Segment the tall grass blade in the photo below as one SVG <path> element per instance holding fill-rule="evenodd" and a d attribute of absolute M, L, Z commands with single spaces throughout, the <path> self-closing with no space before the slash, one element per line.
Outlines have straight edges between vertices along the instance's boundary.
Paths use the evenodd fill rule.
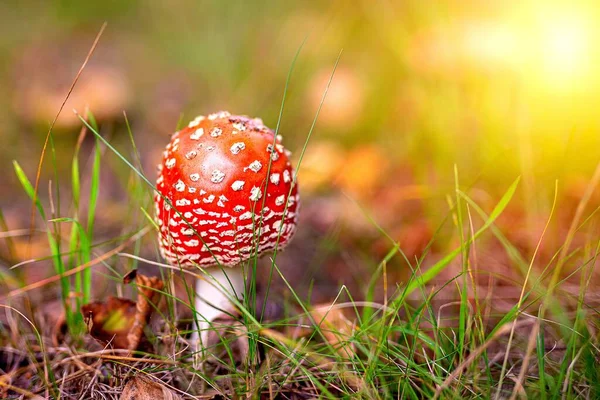
<path fill-rule="evenodd" d="M 70 307 L 67 302 L 69 297 L 70 286 L 68 278 L 64 276 L 65 268 L 61 255 L 59 244 L 50 230 L 47 230 L 47 235 L 49 246 L 51 251 L 54 268 L 56 273 L 61 275 L 60 281 L 62 300 L 66 314 L 68 323 L 73 324 L 73 315 Z M 34 203 L 35 207 L 42 218 L 46 221 L 46 214 L 38 196 L 36 196 L 34 188 L 17 161 L 13 161 L 14 170 L 19 181 L 26 193 Z"/>
<path fill-rule="evenodd" d="M 502 197 L 491 213 L 488 219 L 480 229 L 462 246 L 452 251 L 447 255 L 409 283 L 406 290 L 407 295 L 411 293 L 416 289 L 424 286 L 425 284 L 433 279 L 442 271 L 464 250 L 464 246 L 469 245 L 486 231 L 502 213 L 514 195 L 520 179 L 518 177 L 511 185 Z"/>

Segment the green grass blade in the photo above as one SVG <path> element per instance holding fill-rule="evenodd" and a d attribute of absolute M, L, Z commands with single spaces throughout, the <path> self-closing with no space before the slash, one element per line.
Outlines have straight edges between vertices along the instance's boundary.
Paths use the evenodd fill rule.
<path fill-rule="evenodd" d="M 39 213 L 45 221 L 46 215 L 44 209 L 38 196 L 35 195 L 34 188 L 17 161 L 13 161 L 14 169 L 18 179 L 29 198 L 35 201 L 35 205 Z M 53 234 L 50 230 L 47 230 L 47 236 L 52 256 L 53 264 L 56 273 L 62 275 L 65 271 L 65 267 L 62 260 L 60 246 Z M 67 303 L 70 289 L 69 281 L 67 277 L 61 277 L 60 282 L 62 298 L 68 322 L 73 323 L 71 310 Z"/>
<path fill-rule="evenodd" d="M 44 219 L 46 218 L 44 209 L 38 196 L 35 196 L 34 189 L 29 180 L 17 161 L 13 159 L 13 165 L 17 178 L 28 196 L 32 199 L 35 199 L 35 205 L 39 213 Z"/>
<path fill-rule="evenodd" d="M 100 144 L 97 139 L 94 152 L 94 159 L 93 164 L 88 207 L 87 230 L 88 235 L 91 239 L 93 237 L 93 233 L 95 217 L 99 192 L 100 188 L 100 179 L 101 155 Z"/>
<path fill-rule="evenodd" d="M 416 289 L 425 285 L 425 284 L 433 279 L 451 263 L 463 250 L 464 245 L 452 251 L 447 255 L 409 283 L 406 290 L 407 295 L 411 293 Z M 519 182 L 521 178 L 517 178 L 511 185 L 493 210 L 484 224 L 465 244 L 466 246 L 475 240 L 489 228 L 504 210 L 514 195 Z"/>
<path fill-rule="evenodd" d="M 93 241 L 94 231 L 94 224 L 100 187 L 100 176 L 101 156 L 100 143 L 98 139 L 96 139 L 93 164 L 88 207 L 87 229 L 86 240 L 88 243 Z M 91 283 L 92 277 L 90 268 L 83 269 L 83 299 L 84 303 L 89 302 L 91 295 Z M 83 263 L 86 263 L 91 260 L 91 256 L 88 245 L 88 249 L 82 249 Z"/>

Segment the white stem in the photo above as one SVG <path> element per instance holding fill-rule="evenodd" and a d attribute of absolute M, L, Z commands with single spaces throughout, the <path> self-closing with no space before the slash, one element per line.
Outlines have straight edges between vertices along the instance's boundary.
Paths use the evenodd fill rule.
<path fill-rule="evenodd" d="M 233 268 L 211 268 L 205 274 L 203 279 L 197 279 L 196 284 L 195 308 L 197 325 L 195 323 L 195 329 L 192 336 L 192 343 L 196 345 L 196 349 L 200 357 L 205 358 L 205 352 L 207 345 L 208 334 L 212 329 L 211 324 L 216 318 L 224 313 L 231 313 L 235 311 L 235 307 L 230 300 L 236 298 L 241 299 L 244 292 L 244 280 L 241 268 L 235 267 Z"/>

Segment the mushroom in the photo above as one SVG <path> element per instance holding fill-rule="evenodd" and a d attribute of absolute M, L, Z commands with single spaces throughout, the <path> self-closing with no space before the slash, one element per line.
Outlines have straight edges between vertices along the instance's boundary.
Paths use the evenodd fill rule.
<path fill-rule="evenodd" d="M 264 125 L 260 119 L 252 119 L 245 116 L 233 116 L 224 111 L 193 119 L 188 126 L 173 135 L 163 154 L 156 186 L 155 204 L 161 254 L 170 264 L 187 268 L 200 268 L 203 275 L 196 280 L 195 309 L 198 316 L 192 340 L 202 352 L 206 347 L 211 323 L 222 314 L 235 312 L 235 300 L 244 294 L 244 278 L 241 263 L 264 253 L 285 247 L 295 232 L 299 202 L 299 196 L 287 150 L 281 145 L 282 138 Z"/>

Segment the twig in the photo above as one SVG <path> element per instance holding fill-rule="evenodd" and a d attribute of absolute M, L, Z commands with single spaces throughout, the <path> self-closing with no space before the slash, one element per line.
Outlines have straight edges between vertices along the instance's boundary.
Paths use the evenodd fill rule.
<path fill-rule="evenodd" d="M 152 228 L 149 226 L 142 229 L 120 245 L 96 258 L 63 273 L 34 283 L 12 291 L 0 297 L 0 300 L 3 300 L 19 296 L 34 289 L 42 287 L 46 285 L 60 280 L 61 278 L 73 275 L 87 268 L 95 265 L 117 254 L 130 244 L 141 238 Z"/>

